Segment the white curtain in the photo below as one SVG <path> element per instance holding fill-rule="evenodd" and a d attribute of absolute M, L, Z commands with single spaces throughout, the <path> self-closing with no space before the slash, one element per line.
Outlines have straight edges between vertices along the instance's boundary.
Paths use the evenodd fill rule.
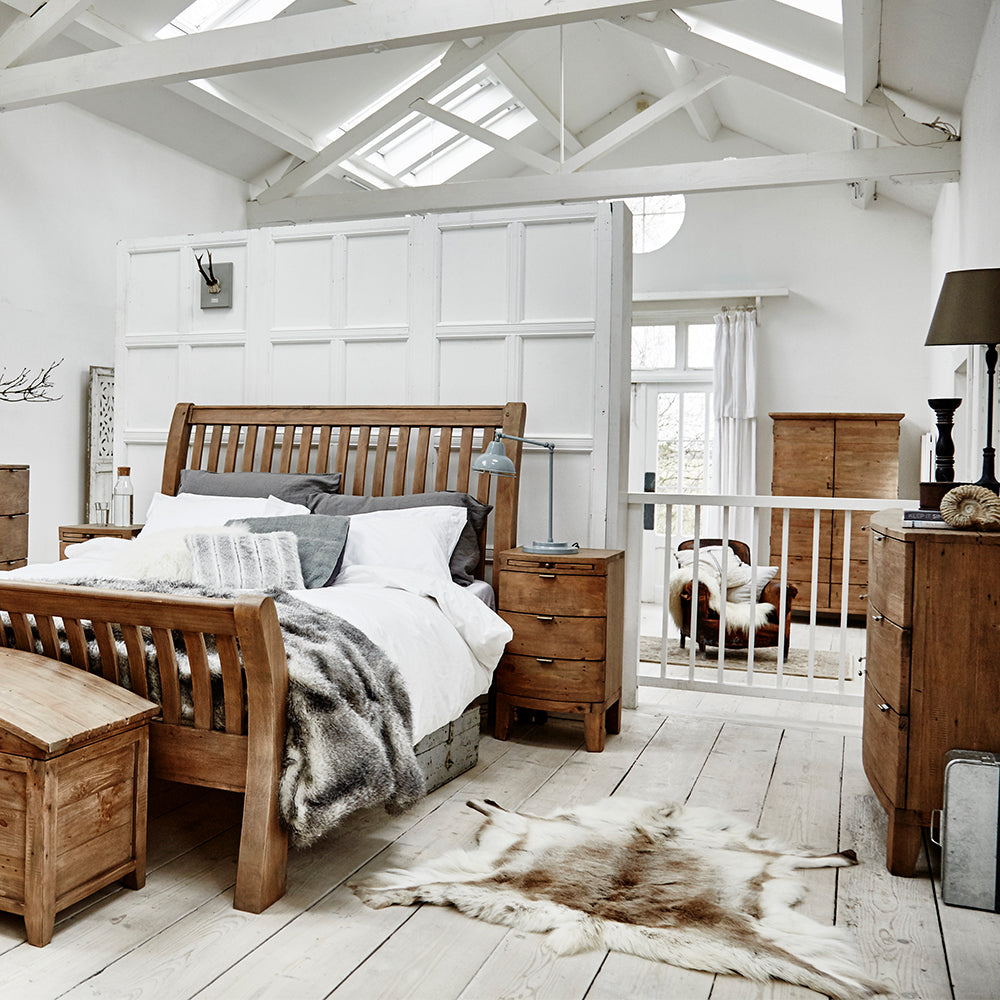
<path fill-rule="evenodd" d="M 756 384 L 757 360 L 756 311 L 751 308 L 724 309 L 715 318 L 715 358 L 713 380 L 713 399 L 717 446 L 715 454 L 716 479 L 720 494 L 752 496 L 756 494 Z M 752 510 L 748 508 L 732 508 L 731 536 L 752 544 Z"/>

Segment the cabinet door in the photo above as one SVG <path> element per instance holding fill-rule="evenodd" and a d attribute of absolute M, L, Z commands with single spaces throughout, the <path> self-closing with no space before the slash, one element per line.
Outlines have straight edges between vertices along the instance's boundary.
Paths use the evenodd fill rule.
<path fill-rule="evenodd" d="M 834 479 L 835 422 L 830 420 L 780 418 L 774 421 L 773 442 L 772 495 L 825 497 L 833 495 Z"/>
<path fill-rule="evenodd" d="M 833 472 L 833 495 L 843 497 L 897 497 L 898 491 L 899 421 L 891 418 L 874 419 L 840 419 L 835 422 L 835 454 Z"/>

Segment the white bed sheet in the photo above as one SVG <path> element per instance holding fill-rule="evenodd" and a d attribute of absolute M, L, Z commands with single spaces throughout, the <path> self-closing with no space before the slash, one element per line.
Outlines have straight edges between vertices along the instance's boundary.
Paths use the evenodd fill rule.
<path fill-rule="evenodd" d="M 488 691 L 494 670 L 513 631 L 474 591 L 423 573 L 370 566 L 354 566 L 343 571 L 332 587 L 292 592 L 294 596 L 345 619 L 369 636 L 398 665 L 413 706 L 414 743 L 459 716 L 470 702 Z M 116 576 L 115 563 L 132 541 L 114 538 L 97 538 L 67 548 L 67 559 L 55 563 L 30 565 L 4 573 L 11 578 L 41 582 L 58 582 L 84 578 Z"/>

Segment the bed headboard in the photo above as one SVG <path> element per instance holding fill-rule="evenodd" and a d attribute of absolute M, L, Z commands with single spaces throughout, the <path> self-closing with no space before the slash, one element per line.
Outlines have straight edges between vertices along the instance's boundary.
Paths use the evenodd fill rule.
<path fill-rule="evenodd" d="M 525 403 L 509 402 L 501 406 L 217 406 L 180 403 L 175 408 L 168 437 L 161 488 L 163 494 L 176 495 L 184 468 L 220 472 L 245 471 L 342 473 L 342 492 L 354 495 L 407 495 L 433 490 L 458 490 L 495 505 L 492 522 L 495 552 L 516 546 L 519 477 L 498 477 L 494 499 L 490 500 L 490 475 L 480 473 L 475 484 L 470 481 L 472 456 L 483 451 L 497 430 L 523 437 L 526 413 Z M 516 468 L 520 471 L 521 441 L 505 440 L 504 445 Z M 485 536 L 479 540 L 485 555 Z"/>

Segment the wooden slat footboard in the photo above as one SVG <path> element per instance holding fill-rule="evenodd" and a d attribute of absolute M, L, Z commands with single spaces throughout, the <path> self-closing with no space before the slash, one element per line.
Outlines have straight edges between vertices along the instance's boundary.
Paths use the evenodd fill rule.
<path fill-rule="evenodd" d="M 287 835 L 279 822 L 277 795 L 285 732 L 285 705 L 288 683 L 285 651 L 274 603 L 269 597 L 254 594 L 226 600 L 0 581 L 0 608 L 11 624 L 0 629 L 0 644 L 70 662 L 78 668 L 98 671 L 110 680 L 140 691 L 148 686 L 159 692 L 163 718 L 151 724 L 150 774 L 171 780 L 246 793 L 234 903 L 235 908 L 259 913 L 286 892 Z M 213 728 L 212 681 L 205 652 L 207 638 L 219 650 L 225 718 L 222 730 Z M 181 637 L 191 668 L 192 719 L 180 719 L 180 684 L 173 644 Z M 157 651 L 157 657 L 146 657 L 145 629 Z"/>

